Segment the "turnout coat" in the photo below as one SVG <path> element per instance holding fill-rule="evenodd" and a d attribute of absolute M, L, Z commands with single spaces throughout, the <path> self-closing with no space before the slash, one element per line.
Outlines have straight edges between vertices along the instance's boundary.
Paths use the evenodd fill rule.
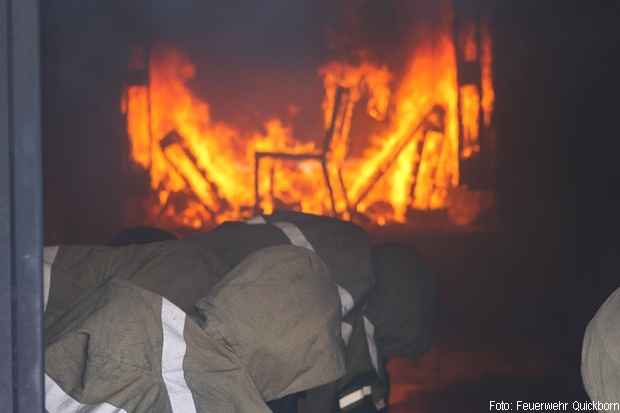
<path fill-rule="evenodd" d="M 337 288 L 323 260 L 309 249 L 286 245 L 261 249 L 248 255 L 230 270 L 214 254 L 192 242 L 171 241 L 122 247 L 61 246 L 58 250 L 46 250 L 46 281 L 45 348 L 46 370 L 45 378 L 46 408 L 48 412 L 234 412 L 270 412 L 264 401 L 323 385 L 338 379 L 345 371 L 341 334 L 341 306 Z"/>
<path fill-rule="evenodd" d="M 338 289 L 342 314 L 341 334 L 345 347 L 346 373 L 342 379 L 310 390 L 299 400 L 298 407 L 300 413 L 331 412 L 336 410 L 339 399 L 356 402 L 358 395 L 346 398 L 346 386 L 357 376 L 375 376 L 371 383 L 373 401 L 379 407 L 384 407 L 387 399 L 387 376 L 383 366 L 380 348 L 376 345 L 374 324 L 365 314 L 368 298 L 374 293 L 375 279 L 371 259 L 371 247 L 368 235 L 363 229 L 351 223 L 332 218 L 282 210 L 271 215 L 259 215 L 246 222 L 228 222 L 207 233 L 197 235 L 192 239 L 203 248 L 212 251 L 228 265 L 232 267 L 254 251 L 269 246 L 288 244 L 296 245 L 315 252 L 324 260 Z"/>

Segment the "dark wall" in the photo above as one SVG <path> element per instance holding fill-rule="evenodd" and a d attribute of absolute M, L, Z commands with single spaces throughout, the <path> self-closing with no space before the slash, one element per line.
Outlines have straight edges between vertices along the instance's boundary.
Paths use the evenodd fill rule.
<path fill-rule="evenodd" d="M 576 129 L 575 105 L 584 95 L 590 86 L 577 80 L 577 64 L 582 58 L 575 42 L 580 35 L 576 26 L 577 10 L 567 3 L 553 2 L 514 1 L 501 3 L 497 6 L 494 23 L 496 110 L 495 116 L 499 146 L 498 177 L 502 218 L 505 225 L 509 228 L 532 237 L 532 241 L 541 236 L 554 236 L 564 231 L 575 231 L 575 194 L 570 162 L 570 143 Z"/>
<path fill-rule="evenodd" d="M 513 1 L 500 3 L 497 8 L 495 23 L 497 112 L 496 117 L 500 150 L 499 186 L 502 218 L 517 243 L 527 249 L 522 258 L 549 266 L 549 275 L 545 293 L 549 301 L 556 301 L 556 310 L 575 334 L 581 334 L 584 325 L 604 298 L 618 285 L 619 258 L 605 276 L 599 269 L 601 258 L 612 245 L 618 245 L 618 212 L 619 202 L 616 140 L 619 134 L 617 107 L 620 40 L 618 27 L 619 7 L 616 2 Z"/>
<path fill-rule="evenodd" d="M 126 172 L 122 169 L 127 143 L 120 111 L 120 102 L 127 59 L 129 42 L 145 29 L 132 18 L 131 6 L 121 14 L 115 2 L 65 0 L 42 3 L 43 151 L 45 220 L 45 243 L 100 242 L 111 237 L 122 226 L 122 198 L 125 194 Z"/>

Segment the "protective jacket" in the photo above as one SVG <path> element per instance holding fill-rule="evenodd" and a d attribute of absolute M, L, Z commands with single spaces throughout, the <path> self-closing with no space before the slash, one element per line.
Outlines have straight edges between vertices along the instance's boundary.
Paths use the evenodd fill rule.
<path fill-rule="evenodd" d="M 48 412 L 175 412 L 243 413 L 270 412 L 264 401 L 278 398 L 336 381 L 345 371 L 341 334 L 341 306 L 337 288 L 323 260 L 311 250 L 294 246 L 280 246 L 261 249 L 247 256 L 230 270 L 212 253 L 191 243 L 172 241 L 116 248 L 106 247 L 61 246 L 53 258 L 49 275 L 49 297 L 45 314 L 46 408 Z M 193 299 L 192 315 L 185 313 Z"/>
<path fill-rule="evenodd" d="M 387 400 L 387 376 L 383 366 L 380 350 L 375 341 L 375 325 L 364 313 L 368 299 L 374 292 L 375 279 L 371 262 L 371 249 L 368 234 L 362 229 L 354 224 L 327 217 L 287 211 L 283 211 L 270 215 L 260 215 L 246 222 L 228 222 L 207 233 L 200 234 L 191 239 L 204 248 L 211 251 L 229 265 L 233 266 L 249 254 L 266 246 L 293 244 L 316 252 L 326 263 L 339 291 L 342 317 L 341 334 L 345 346 L 346 374 L 342 379 L 308 391 L 299 401 L 298 409 L 300 413 L 332 412 L 341 407 L 350 407 L 366 396 L 371 396 L 377 408 L 384 408 Z M 362 375 L 368 378 L 361 388 L 347 389 L 351 382 Z"/>
<path fill-rule="evenodd" d="M 620 328 L 620 288 L 615 290 L 602 305 L 587 326 L 583 339 L 581 365 L 581 373 L 584 387 L 592 401 L 596 403 L 616 403 L 620 401 Z M 599 410 L 609 410 L 603 408 Z"/>

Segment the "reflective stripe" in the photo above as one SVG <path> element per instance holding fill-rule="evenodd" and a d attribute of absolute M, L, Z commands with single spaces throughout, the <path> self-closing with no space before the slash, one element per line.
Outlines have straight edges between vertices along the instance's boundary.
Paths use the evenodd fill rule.
<path fill-rule="evenodd" d="M 302 247 L 310 250 L 315 251 L 312 245 L 308 240 L 303 233 L 295 224 L 288 222 L 276 222 L 272 224 L 280 229 L 290 241 L 292 245 Z M 341 307 L 341 314 L 343 318 L 345 316 L 351 311 L 355 304 L 353 297 L 347 290 L 338 284 L 336 283 L 340 299 Z M 265 218 L 261 215 L 259 215 L 245 222 L 252 224 L 266 223 Z M 348 344 L 351 332 L 347 332 L 347 327 L 343 325 L 341 328 L 342 337 L 345 343 Z"/>
<path fill-rule="evenodd" d="M 341 286 L 337 284 L 338 292 L 340 297 L 341 307 L 341 311 L 342 317 L 346 316 L 354 307 L 354 300 L 352 296 L 346 289 Z"/>
<path fill-rule="evenodd" d="M 48 301 L 51 285 L 51 275 L 53 262 L 54 262 L 60 246 L 50 246 L 48 247 L 44 247 L 43 258 L 43 278 L 44 300 L 44 310 L 45 312 Z"/>
<path fill-rule="evenodd" d="M 257 216 L 251 218 L 245 221 L 248 224 L 265 224 L 266 222 L 265 218 L 261 215 L 257 215 Z"/>
<path fill-rule="evenodd" d="M 346 346 L 349 343 L 351 335 L 353 331 L 353 328 L 351 324 L 345 322 L 341 322 L 341 335 Z"/>
<path fill-rule="evenodd" d="M 171 407 L 173 413 L 195 413 L 196 409 L 191 391 L 186 382 L 183 368 L 183 364 L 187 347 L 184 337 L 184 330 L 186 315 L 183 311 L 166 299 L 162 297 L 162 307 L 161 314 L 163 333 L 162 356 L 162 375 L 168 394 Z"/>
<path fill-rule="evenodd" d="M 43 287 L 44 306 L 43 308 L 45 313 L 49 297 L 49 294 L 51 286 L 51 265 L 46 262 L 44 262 L 43 267 Z"/>
<path fill-rule="evenodd" d="M 63 391 L 62 389 L 52 378 L 45 374 L 45 408 L 48 413 L 127 413 L 125 410 L 117 407 L 105 402 L 97 405 L 86 405 L 79 402 Z"/>
<path fill-rule="evenodd" d="M 299 228 L 295 224 L 287 222 L 277 222 L 272 224 L 281 229 L 290 241 L 294 245 L 306 248 L 310 250 L 315 251 L 313 247 Z M 341 307 L 341 313 L 343 317 L 349 313 L 354 306 L 354 300 L 351 294 L 343 287 L 337 284 L 338 292 L 340 297 Z"/>
<path fill-rule="evenodd" d="M 382 376 L 379 370 L 378 355 L 376 343 L 374 338 L 375 328 L 371 321 L 365 316 L 363 316 L 364 326 L 370 356 L 372 364 L 375 370 L 380 377 Z"/>
<path fill-rule="evenodd" d="M 281 229 L 284 233 L 289 239 L 293 245 L 306 248 L 310 250 L 314 251 L 314 248 L 304 235 L 300 229 L 295 225 L 291 223 L 287 222 L 277 222 L 272 224 Z"/>
<path fill-rule="evenodd" d="M 364 387 L 355 391 L 344 396 L 339 399 L 339 406 L 341 410 L 361 400 L 366 396 L 370 395 L 372 392 L 370 386 L 364 386 Z"/>

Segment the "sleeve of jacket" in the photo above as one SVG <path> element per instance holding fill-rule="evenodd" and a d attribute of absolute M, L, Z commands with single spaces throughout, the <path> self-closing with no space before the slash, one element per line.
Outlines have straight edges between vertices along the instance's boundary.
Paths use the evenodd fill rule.
<path fill-rule="evenodd" d="M 115 248 L 99 246 L 63 246 L 59 247 L 52 265 L 49 284 L 49 296 L 45 314 L 45 326 L 53 324 L 59 317 L 74 306 L 80 297 L 95 290 L 118 272 L 123 263 L 127 261 L 126 256 L 131 248 Z"/>
<path fill-rule="evenodd" d="M 129 280 L 136 285 L 165 297 L 186 312 L 190 311 L 196 301 L 208 293 L 210 289 L 225 273 L 226 267 L 214 254 L 194 243 L 177 240 L 121 247 L 89 246 L 60 246 L 51 269 L 49 300 L 46 311 L 46 325 L 52 322 L 75 304 L 80 297 L 91 292 L 113 278 Z"/>

